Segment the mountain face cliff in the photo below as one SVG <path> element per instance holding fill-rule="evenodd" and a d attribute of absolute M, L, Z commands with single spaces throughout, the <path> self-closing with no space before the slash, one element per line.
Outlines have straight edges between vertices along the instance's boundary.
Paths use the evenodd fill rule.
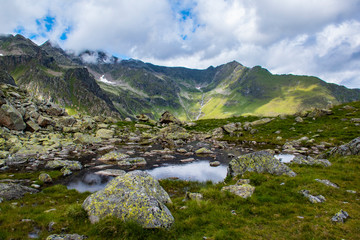
<path fill-rule="evenodd" d="M 20 35 L 0 37 L 0 82 L 9 82 L 26 88 L 37 97 L 54 101 L 72 110 L 94 114 L 115 115 L 125 117 L 133 117 L 140 113 L 145 113 L 157 119 L 163 111 L 168 110 L 183 120 L 194 120 L 208 118 L 221 118 L 244 114 L 267 115 L 290 114 L 315 107 L 322 108 L 345 102 L 360 100 L 360 90 L 347 88 L 333 84 L 329 84 L 315 77 L 288 75 L 274 75 L 265 69 L 258 66 L 252 68 L 248 68 L 235 61 L 222 65 L 201 70 L 178 67 L 164 67 L 142 62 L 138 60 L 120 60 L 103 52 L 85 51 L 78 55 L 68 53 L 48 41 L 42 45 L 38 46 Z"/>

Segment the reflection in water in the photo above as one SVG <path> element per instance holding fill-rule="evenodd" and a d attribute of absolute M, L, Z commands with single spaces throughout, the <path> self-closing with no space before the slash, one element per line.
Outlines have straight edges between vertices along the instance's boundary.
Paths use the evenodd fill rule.
<path fill-rule="evenodd" d="M 112 177 L 106 178 L 103 177 L 99 175 L 92 173 L 90 173 L 85 175 L 82 179 L 78 179 L 75 181 L 68 184 L 67 188 L 70 189 L 75 189 L 79 192 L 83 192 L 87 191 L 92 192 L 98 191 L 104 188 L 108 182 L 112 179 Z"/>
<path fill-rule="evenodd" d="M 274 157 L 278 159 L 283 163 L 288 163 L 292 161 L 294 159 L 295 155 L 291 154 L 277 154 L 279 155 L 274 155 Z"/>
<path fill-rule="evenodd" d="M 191 163 L 179 165 L 171 165 L 163 166 L 150 170 L 145 170 L 150 174 L 157 179 L 175 177 L 183 180 L 187 180 L 204 182 L 209 180 L 213 182 L 218 182 L 223 181 L 226 176 L 227 172 L 227 165 L 221 165 L 217 167 L 212 167 L 209 165 L 209 161 L 197 161 Z"/>

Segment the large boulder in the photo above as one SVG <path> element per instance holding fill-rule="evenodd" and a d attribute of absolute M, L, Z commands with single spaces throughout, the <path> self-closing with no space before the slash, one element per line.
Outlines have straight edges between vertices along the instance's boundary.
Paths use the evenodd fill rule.
<path fill-rule="evenodd" d="M 164 137 L 163 138 L 174 140 L 180 140 L 178 139 L 187 140 L 190 136 L 190 134 L 183 128 L 179 126 L 174 124 L 170 124 L 170 125 L 160 130 L 160 134 Z"/>
<path fill-rule="evenodd" d="M 23 131 L 26 127 L 26 125 L 24 121 L 21 113 L 9 103 L 1 105 L 0 110 L 0 126 L 4 126 L 12 130 Z"/>
<path fill-rule="evenodd" d="M 46 107 L 45 108 L 46 113 L 51 116 L 63 116 L 65 113 L 65 109 L 64 109 L 53 103 L 47 103 Z"/>
<path fill-rule="evenodd" d="M 250 185 L 250 184 L 245 183 L 247 184 L 243 184 L 239 185 L 237 184 L 233 185 L 225 186 L 220 190 L 223 191 L 228 191 L 234 194 L 243 198 L 246 198 L 251 197 L 255 190 L 255 187 Z"/>
<path fill-rule="evenodd" d="M 331 162 L 326 159 L 319 159 L 313 158 L 310 156 L 296 155 L 292 161 L 291 159 L 291 163 L 293 163 L 303 165 L 321 165 L 327 167 L 331 166 Z"/>
<path fill-rule="evenodd" d="M 139 171 L 133 171 L 121 176 L 117 177 L 109 182 L 104 189 L 97 192 L 87 197 L 82 206 L 88 213 L 90 221 L 94 223 L 107 216 L 115 216 L 125 221 L 130 220 L 135 221 L 140 224 L 145 228 L 168 228 L 173 224 L 174 219 L 171 213 L 165 205 L 165 203 L 171 203 L 169 195 L 152 176 L 145 172 Z"/>
<path fill-rule="evenodd" d="M 12 200 L 22 198 L 26 193 L 30 193 L 30 194 L 39 192 L 38 191 L 38 190 L 24 186 L 18 184 L 10 183 L 0 183 L 0 198 L 2 198 L 6 200 Z"/>
<path fill-rule="evenodd" d="M 116 162 L 121 161 L 129 157 L 129 155 L 119 152 L 115 150 L 114 150 L 102 156 L 98 159 L 99 161 L 108 162 Z"/>
<path fill-rule="evenodd" d="M 164 124 L 162 123 L 167 124 L 172 123 L 180 125 L 182 124 L 180 120 L 179 120 L 169 112 L 167 111 L 165 111 L 161 116 L 160 120 L 159 118 L 159 123 Z"/>
<path fill-rule="evenodd" d="M 110 129 L 99 129 L 96 133 L 96 137 L 98 137 L 102 139 L 109 139 L 113 137 L 114 135 L 114 130 Z"/>
<path fill-rule="evenodd" d="M 240 156 L 230 161 L 227 174 L 231 176 L 242 175 L 246 172 L 268 173 L 276 175 L 287 175 L 293 177 L 297 175 L 287 166 L 274 157 L 270 152 L 266 151 L 258 151 L 260 152 L 255 152 Z"/>

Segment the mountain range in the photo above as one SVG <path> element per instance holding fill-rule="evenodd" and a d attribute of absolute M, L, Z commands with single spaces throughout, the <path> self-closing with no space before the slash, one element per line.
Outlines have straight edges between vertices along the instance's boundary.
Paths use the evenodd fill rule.
<path fill-rule="evenodd" d="M 260 115 L 273 116 L 281 114 L 291 114 L 313 108 L 323 108 L 342 103 L 360 100 L 360 89 L 349 89 L 343 86 L 328 83 L 316 77 L 291 75 L 276 75 L 259 66 L 248 68 L 235 61 L 218 66 L 200 70 L 180 67 L 169 67 L 159 66 L 133 59 L 123 60 L 100 51 L 87 50 L 79 54 L 64 51 L 59 46 L 48 41 L 39 46 L 21 35 L 2 35 L 0 39 L 0 81 L 27 89 L 34 97 L 48 101 L 55 102 L 66 108 L 70 114 L 83 112 L 93 115 L 102 115 L 135 118 L 136 114 L 144 113 L 153 118 L 158 118 L 164 111 L 168 110 L 182 120 L 194 120 L 210 118 L 224 118 L 236 115 Z"/>

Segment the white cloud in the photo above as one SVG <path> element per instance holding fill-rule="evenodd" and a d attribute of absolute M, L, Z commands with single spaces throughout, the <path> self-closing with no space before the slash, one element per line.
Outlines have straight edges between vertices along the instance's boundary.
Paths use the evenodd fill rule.
<path fill-rule="evenodd" d="M 42 44 L 47 38 L 58 41 L 63 32 L 70 27 L 67 40 L 59 43 L 64 47 L 78 51 L 86 49 L 101 50 L 168 66 L 183 66 L 195 68 L 205 68 L 211 65 L 215 66 L 235 59 L 246 66 L 261 65 L 276 73 L 290 73 L 320 76 L 328 81 L 345 84 L 350 87 L 360 87 L 360 67 L 358 63 L 360 58 L 360 14 L 360 0 L 256 0 L 139 0 L 135 1 L 117 0 L 76 0 L 72 1 L 52 0 L 38 0 L 35 5 L 32 0 L 15 0 L 2 2 L 2 13 L 0 17 L 0 33 L 12 33 L 18 26 L 24 26 L 24 32 L 26 36 L 42 31 L 34 20 L 50 15 L 57 19 L 51 31 L 37 37 L 35 41 Z"/>

